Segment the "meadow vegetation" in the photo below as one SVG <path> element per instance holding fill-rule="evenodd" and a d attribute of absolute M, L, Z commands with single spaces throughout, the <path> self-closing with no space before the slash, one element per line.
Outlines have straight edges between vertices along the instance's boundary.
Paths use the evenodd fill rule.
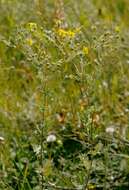
<path fill-rule="evenodd" d="M 129 190 L 129 0 L 27 0 L 0 0 L 0 189 L 7 190 L 99 190 Z"/>

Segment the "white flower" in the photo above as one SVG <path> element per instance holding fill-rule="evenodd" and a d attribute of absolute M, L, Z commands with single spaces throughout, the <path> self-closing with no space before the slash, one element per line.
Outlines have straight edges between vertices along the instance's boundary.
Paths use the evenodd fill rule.
<path fill-rule="evenodd" d="M 50 134 L 49 136 L 48 134 L 46 141 L 49 142 L 55 142 L 56 140 L 56 136 L 54 134 Z"/>
<path fill-rule="evenodd" d="M 110 126 L 106 128 L 106 133 L 108 133 L 113 134 L 115 130 L 114 126 Z"/>
<path fill-rule="evenodd" d="M 108 88 L 108 83 L 105 81 L 103 81 L 102 84 L 105 88 Z"/>
<path fill-rule="evenodd" d="M 127 91 L 124 93 L 125 97 L 129 97 L 129 91 Z"/>
<path fill-rule="evenodd" d="M 114 177 L 112 176 L 110 176 L 111 180 L 114 180 Z"/>
<path fill-rule="evenodd" d="M 129 60 L 127 60 L 126 63 L 129 64 Z"/>
<path fill-rule="evenodd" d="M 4 138 L 0 136 L 0 143 L 2 143 L 3 144 L 5 139 Z"/>
<path fill-rule="evenodd" d="M 63 124 L 62 126 L 62 130 L 66 130 L 66 128 Z"/>
<path fill-rule="evenodd" d="M 0 141 L 4 141 L 4 138 L 0 136 Z"/>
<path fill-rule="evenodd" d="M 127 113 L 129 112 L 129 109 L 127 108 L 126 107 L 124 111 Z"/>

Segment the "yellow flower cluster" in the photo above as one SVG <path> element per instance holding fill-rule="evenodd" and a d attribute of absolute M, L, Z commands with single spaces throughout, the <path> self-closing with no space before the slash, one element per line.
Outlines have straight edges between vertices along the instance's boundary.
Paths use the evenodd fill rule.
<path fill-rule="evenodd" d="M 89 53 L 89 48 L 85 46 L 84 46 L 82 50 L 85 55 L 88 55 Z"/>
<path fill-rule="evenodd" d="M 120 32 L 120 27 L 118 26 L 115 27 L 115 32 L 119 32 L 118 33 Z"/>
<path fill-rule="evenodd" d="M 33 22 L 29 22 L 28 24 L 27 22 L 27 28 L 31 31 L 38 29 L 37 28 L 37 24 Z"/>
<path fill-rule="evenodd" d="M 58 31 L 57 32 L 60 37 L 65 38 L 65 37 L 74 38 L 76 34 L 77 33 L 71 30 L 58 29 Z"/>
<path fill-rule="evenodd" d="M 32 38 L 27 38 L 26 41 L 27 45 L 32 46 L 33 44 L 33 42 Z"/>

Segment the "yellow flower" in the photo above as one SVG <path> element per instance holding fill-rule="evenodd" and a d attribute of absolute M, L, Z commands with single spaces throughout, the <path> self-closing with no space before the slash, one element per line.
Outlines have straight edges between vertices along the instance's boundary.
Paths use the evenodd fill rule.
<path fill-rule="evenodd" d="M 89 54 L 89 48 L 85 46 L 84 46 L 82 51 L 83 51 L 84 54 L 87 55 Z"/>
<path fill-rule="evenodd" d="M 95 185 L 91 184 L 88 185 L 88 190 L 95 190 Z"/>
<path fill-rule="evenodd" d="M 75 36 L 75 32 L 74 32 L 70 30 L 66 32 L 68 33 L 67 34 L 70 38 L 74 38 Z"/>
<path fill-rule="evenodd" d="M 115 27 L 115 32 L 119 32 L 118 33 L 120 32 L 120 27 L 118 26 Z"/>
<path fill-rule="evenodd" d="M 28 29 L 31 31 L 38 29 L 37 28 L 37 24 L 33 22 L 29 22 L 27 25 Z"/>
<path fill-rule="evenodd" d="M 74 38 L 76 33 L 74 31 L 70 30 L 59 29 L 57 32 L 60 37 L 65 38 L 65 37 Z"/>
<path fill-rule="evenodd" d="M 59 36 L 64 37 L 68 36 L 67 35 L 67 32 L 63 29 L 59 29 L 57 32 Z"/>
<path fill-rule="evenodd" d="M 29 46 L 32 46 L 33 45 L 33 41 L 32 38 L 28 38 L 27 37 L 26 42 Z"/>

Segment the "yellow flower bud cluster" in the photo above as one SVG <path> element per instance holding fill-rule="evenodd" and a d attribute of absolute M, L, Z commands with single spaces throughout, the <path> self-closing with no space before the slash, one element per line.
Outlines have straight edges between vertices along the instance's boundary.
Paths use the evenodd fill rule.
<path fill-rule="evenodd" d="M 89 48 L 85 46 L 84 45 L 82 50 L 85 55 L 88 55 L 89 53 Z"/>
<path fill-rule="evenodd" d="M 32 32 L 36 30 L 37 30 L 37 24 L 33 22 L 29 22 L 28 24 L 27 22 L 27 28 Z"/>
<path fill-rule="evenodd" d="M 58 31 L 57 32 L 59 36 L 63 38 L 67 37 L 74 38 L 75 36 L 75 32 L 70 30 L 58 29 Z"/>

